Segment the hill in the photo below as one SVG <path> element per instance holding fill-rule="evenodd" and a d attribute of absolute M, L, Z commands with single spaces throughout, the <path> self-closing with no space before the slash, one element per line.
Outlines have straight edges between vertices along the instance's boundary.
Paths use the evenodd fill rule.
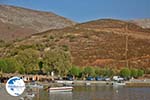
<path fill-rule="evenodd" d="M 31 35 L 32 34 L 38 33 L 41 32 L 52 29 L 58 29 L 70 26 L 76 24 L 76 23 L 68 19 L 55 14 L 51 12 L 45 12 L 39 11 L 23 8 L 11 6 L 5 5 L 0 5 L 0 39 L 6 41 L 18 39 L 26 37 Z"/>
<path fill-rule="evenodd" d="M 150 19 L 146 18 L 148 19 L 141 19 L 133 20 L 129 21 L 140 26 L 144 28 L 150 28 Z"/>
<path fill-rule="evenodd" d="M 99 19 L 101 20 L 97 20 L 85 23 L 78 24 L 74 26 L 68 27 L 61 29 L 56 29 L 48 31 L 43 32 L 39 34 L 32 35 L 32 36 L 28 38 L 18 42 L 16 42 L 12 45 L 7 47 L 8 48 L 1 48 L 1 57 L 3 57 L 16 56 L 20 50 L 31 48 L 43 53 L 50 49 L 52 49 L 58 47 L 62 49 L 66 50 L 70 52 L 72 57 L 72 62 L 74 65 L 83 66 L 95 66 L 106 67 L 106 66 L 115 68 L 119 68 L 128 66 L 131 67 L 146 68 L 150 68 L 150 35 L 150 31 L 146 30 L 141 27 L 129 22 L 111 19 Z"/>

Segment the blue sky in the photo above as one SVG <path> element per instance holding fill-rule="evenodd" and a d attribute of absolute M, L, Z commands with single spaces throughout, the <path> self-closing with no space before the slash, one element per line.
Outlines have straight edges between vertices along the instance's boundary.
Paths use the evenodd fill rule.
<path fill-rule="evenodd" d="M 123 19 L 127 20 L 128 19 L 135 19 L 146 18 L 150 18 L 150 0 L 0 0 L 0 4 L 5 4 L 18 6 L 33 9 L 40 10 L 44 11 L 53 12 L 57 14 L 68 18 L 78 22 L 83 22 L 97 19 L 106 18 Z"/>

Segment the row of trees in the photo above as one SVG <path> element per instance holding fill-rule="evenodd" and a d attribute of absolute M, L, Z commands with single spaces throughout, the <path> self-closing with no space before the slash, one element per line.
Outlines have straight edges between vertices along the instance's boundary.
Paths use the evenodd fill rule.
<path fill-rule="evenodd" d="M 78 78 L 91 76 L 95 77 L 96 76 L 107 77 L 111 77 L 115 75 L 117 75 L 121 76 L 125 78 L 130 78 L 132 77 L 137 78 L 141 76 L 143 76 L 144 72 L 142 69 L 132 69 L 124 68 L 117 72 L 109 68 L 105 68 L 91 67 L 87 67 L 81 68 L 74 66 L 69 70 L 69 73 L 68 74 L 73 76 L 74 78 Z"/>
<path fill-rule="evenodd" d="M 125 68 L 120 71 L 120 76 L 127 78 L 131 78 L 132 77 L 137 78 L 141 76 L 143 76 L 144 72 L 142 69 L 131 69 Z"/>
<path fill-rule="evenodd" d="M 131 69 L 125 68 L 121 70 L 120 71 L 111 69 L 106 67 L 107 68 L 89 67 L 82 67 L 72 66 L 71 61 L 71 56 L 69 52 L 65 50 L 59 49 L 60 48 L 51 49 L 47 51 L 41 53 L 40 51 L 34 49 L 28 48 L 30 49 L 25 49 L 18 52 L 17 53 L 16 55 L 12 57 L 4 58 L 0 59 L 0 70 L 5 73 L 13 73 L 17 72 L 23 74 L 38 74 L 39 72 L 42 73 L 49 73 L 53 71 L 54 71 L 56 75 L 59 75 L 64 76 L 68 74 L 73 76 L 77 78 L 85 77 L 90 76 L 105 76 L 110 77 L 114 75 L 119 75 L 126 78 L 135 77 L 135 78 L 143 75 L 144 73 L 144 71 L 140 69 Z"/>
<path fill-rule="evenodd" d="M 15 56 L 11 57 L 3 58 L 0 59 L 0 70 L 5 73 L 12 73 L 17 72 L 23 74 L 35 74 L 39 73 L 39 71 L 43 73 L 47 73 L 53 71 L 55 71 L 56 74 L 63 75 L 67 74 L 68 71 L 71 66 L 71 58 L 70 53 L 61 49 L 55 49 L 49 50 L 45 52 L 42 52 L 42 53 L 37 50 L 35 50 L 30 48 L 18 52 Z"/>

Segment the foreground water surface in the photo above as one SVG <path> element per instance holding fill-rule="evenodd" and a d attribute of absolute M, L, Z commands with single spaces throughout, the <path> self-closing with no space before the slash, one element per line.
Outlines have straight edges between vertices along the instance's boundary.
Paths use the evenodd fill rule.
<path fill-rule="evenodd" d="M 104 86 L 76 86 L 75 88 L 74 86 L 73 92 L 67 92 L 53 93 L 49 93 L 43 90 L 38 90 L 38 92 L 34 100 L 150 100 L 150 88 L 146 87 L 120 87 Z"/>

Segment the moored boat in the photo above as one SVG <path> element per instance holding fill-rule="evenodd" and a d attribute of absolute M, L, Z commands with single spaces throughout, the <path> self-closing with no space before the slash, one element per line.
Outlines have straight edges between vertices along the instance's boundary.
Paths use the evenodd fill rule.
<path fill-rule="evenodd" d="M 113 82 L 113 86 L 125 86 L 127 84 L 124 82 Z"/>
<path fill-rule="evenodd" d="M 85 83 L 86 86 L 90 86 L 92 84 L 88 82 Z"/>
<path fill-rule="evenodd" d="M 49 88 L 49 92 L 71 92 L 73 89 L 73 87 L 69 86 L 65 87 L 51 87 Z"/>
<path fill-rule="evenodd" d="M 43 85 L 36 83 L 32 84 L 28 84 L 27 86 L 31 87 L 32 88 L 40 88 L 40 89 L 44 87 Z"/>

